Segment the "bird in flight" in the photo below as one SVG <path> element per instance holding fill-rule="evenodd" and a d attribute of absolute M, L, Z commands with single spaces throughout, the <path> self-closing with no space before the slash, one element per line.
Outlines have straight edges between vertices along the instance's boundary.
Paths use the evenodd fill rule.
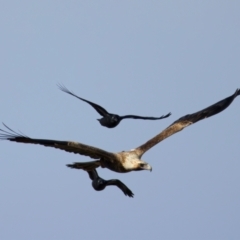
<path fill-rule="evenodd" d="M 160 117 L 145 117 L 133 115 L 129 115 L 121 116 L 107 112 L 104 108 L 94 103 L 80 97 L 76 95 L 72 92 L 68 90 L 65 86 L 58 84 L 59 89 L 66 93 L 67 93 L 89 104 L 103 117 L 99 119 L 97 119 L 102 126 L 109 128 L 113 128 L 117 126 L 121 121 L 121 120 L 130 118 L 133 119 L 152 120 L 158 120 L 166 118 L 170 116 L 172 114 L 170 113 L 169 113 Z"/>
<path fill-rule="evenodd" d="M 73 163 L 72 166 L 77 165 L 77 168 L 89 171 L 93 170 L 98 167 L 107 168 L 115 172 L 124 173 L 132 171 L 152 170 L 152 167 L 146 162 L 141 159 L 144 153 L 160 142 L 174 134 L 182 130 L 190 125 L 219 113 L 228 107 L 239 94 L 240 96 L 240 89 L 237 89 L 234 94 L 204 109 L 194 113 L 186 115 L 180 118 L 174 122 L 160 133 L 140 146 L 136 148 L 129 151 L 124 151 L 116 153 L 109 152 L 95 147 L 76 142 L 70 141 L 64 141 L 41 139 L 30 138 L 14 131 L 5 125 L 4 125 L 9 131 L 4 130 L 0 129 L 0 139 L 23 143 L 38 144 L 48 147 L 52 147 L 76 154 L 85 155 L 95 159 L 94 161 Z"/>
<path fill-rule="evenodd" d="M 123 183 L 119 180 L 117 179 L 105 180 L 100 177 L 99 176 L 96 170 L 97 169 L 95 169 L 87 171 L 88 174 L 90 179 L 92 180 L 92 184 L 93 188 L 97 191 L 101 191 L 105 189 L 105 187 L 110 186 L 117 186 L 118 188 L 122 190 L 122 191 L 126 196 L 133 197 L 134 195 L 130 189 Z M 77 164 L 71 165 L 73 164 L 69 164 L 65 166 L 67 166 L 71 168 L 78 169 L 78 165 Z M 81 170 L 81 167 L 80 168 Z"/>

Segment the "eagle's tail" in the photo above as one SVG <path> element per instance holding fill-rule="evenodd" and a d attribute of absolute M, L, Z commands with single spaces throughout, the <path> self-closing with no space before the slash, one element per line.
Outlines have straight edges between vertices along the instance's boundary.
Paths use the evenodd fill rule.
<path fill-rule="evenodd" d="M 86 171 L 89 171 L 94 170 L 94 169 L 99 167 L 100 165 L 100 161 L 98 160 L 99 161 L 83 162 L 76 162 L 72 164 L 67 164 L 66 166 L 71 168 L 78 169 L 82 169 Z"/>

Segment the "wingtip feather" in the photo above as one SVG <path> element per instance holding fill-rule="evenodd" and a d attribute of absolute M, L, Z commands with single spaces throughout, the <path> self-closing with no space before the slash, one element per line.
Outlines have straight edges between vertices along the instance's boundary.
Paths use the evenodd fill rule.
<path fill-rule="evenodd" d="M 235 97 L 236 96 L 240 95 L 240 89 L 238 88 L 237 88 L 235 93 Z"/>

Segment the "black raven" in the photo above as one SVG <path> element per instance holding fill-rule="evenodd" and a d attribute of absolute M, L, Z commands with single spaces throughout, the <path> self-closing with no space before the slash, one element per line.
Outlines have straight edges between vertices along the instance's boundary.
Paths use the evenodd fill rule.
<path fill-rule="evenodd" d="M 100 177 L 99 176 L 95 168 L 92 170 L 85 170 L 88 172 L 89 176 L 92 181 L 92 185 L 93 187 L 96 191 L 100 191 L 104 190 L 106 186 L 116 186 L 120 189 L 122 190 L 122 191 L 126 196 L 133 197 L 134 195 L 130 189 L 123 183 L 119 180 L 117 179 L 105 180 Z M 69 168 L 79 169 L 77 164 L 67 164 L 66 166 L 71 167 Z M 80 168 L 81 170 L 81 167 Z"/>
<path fill-rule="evenodd" d="M 158 120 L 166 118 L 170 116 L 172 114 L 170 113 L 169 113 L 160 117 L 145 117 L 133 115 L 129 115 L 121 116 L 107 112 L 104 108 L 94 103 L 80 97 L 79 97 L 72 92 L 68 90 L 65 86 L 58 84 L 59 89 L 66 93 L 67 93 L 89 104 L 103 117 L 101 119 L 97 119 L 100 123 L 101 125 L 106 127 L 109 128 L 113 128 L 117 126 L 120 122 L 121 120 L 129 118 L 135 119 L 152 120 Z"/>

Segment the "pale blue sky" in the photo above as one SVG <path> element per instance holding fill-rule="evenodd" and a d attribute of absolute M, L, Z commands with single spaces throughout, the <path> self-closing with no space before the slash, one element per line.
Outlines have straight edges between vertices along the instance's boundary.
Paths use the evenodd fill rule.
<path fill-rule="evenodd" d="M 77 141 L 115 152 L 135 148 L 155 135 L 181 116 L 200 110 L 232 94 L 240 85 L 240 1 L 118 1 L 18 1 L 1 1 L 0 14 L 0 93 L 1 109 L 0 120 L 15 130 L 19 130 L 31 137 Z M 142 158 L 154 167 L 151 173 L 146 171 L 123 174 L 114 173 L 106 169 L 99 169 L 99 173 L 104 179 L 119 178 L 136 194 L 133 199 L 124 196 L 117 188 L 109 187 L 100 193 L 92 189 L 90 180 L 85 172 L 69 169 L 64 165 L 77 161 L 88 161 L 90 158 L 40 146 L 19 144 L 1 140 L 0 197 L 0 239 L 70 240 L 81 239 L 112 239 L 116 240 L 129 239 L 240 239 L 240 149 L 239 145 L 240 127 L 240 98 L 237 98 L 230 107 L 220 114 L 196 124 L 175 135 L 148 151 Z M 90 106 L 58 90 L 56 83 L 61 83 L 80 96 L 97 103 L 114 113 L 160 116 L 171 111 L 173 116 L 160 121 L 125 120 L 115 129 L 102 128 L 96 120 L 99 116 Z"/>

